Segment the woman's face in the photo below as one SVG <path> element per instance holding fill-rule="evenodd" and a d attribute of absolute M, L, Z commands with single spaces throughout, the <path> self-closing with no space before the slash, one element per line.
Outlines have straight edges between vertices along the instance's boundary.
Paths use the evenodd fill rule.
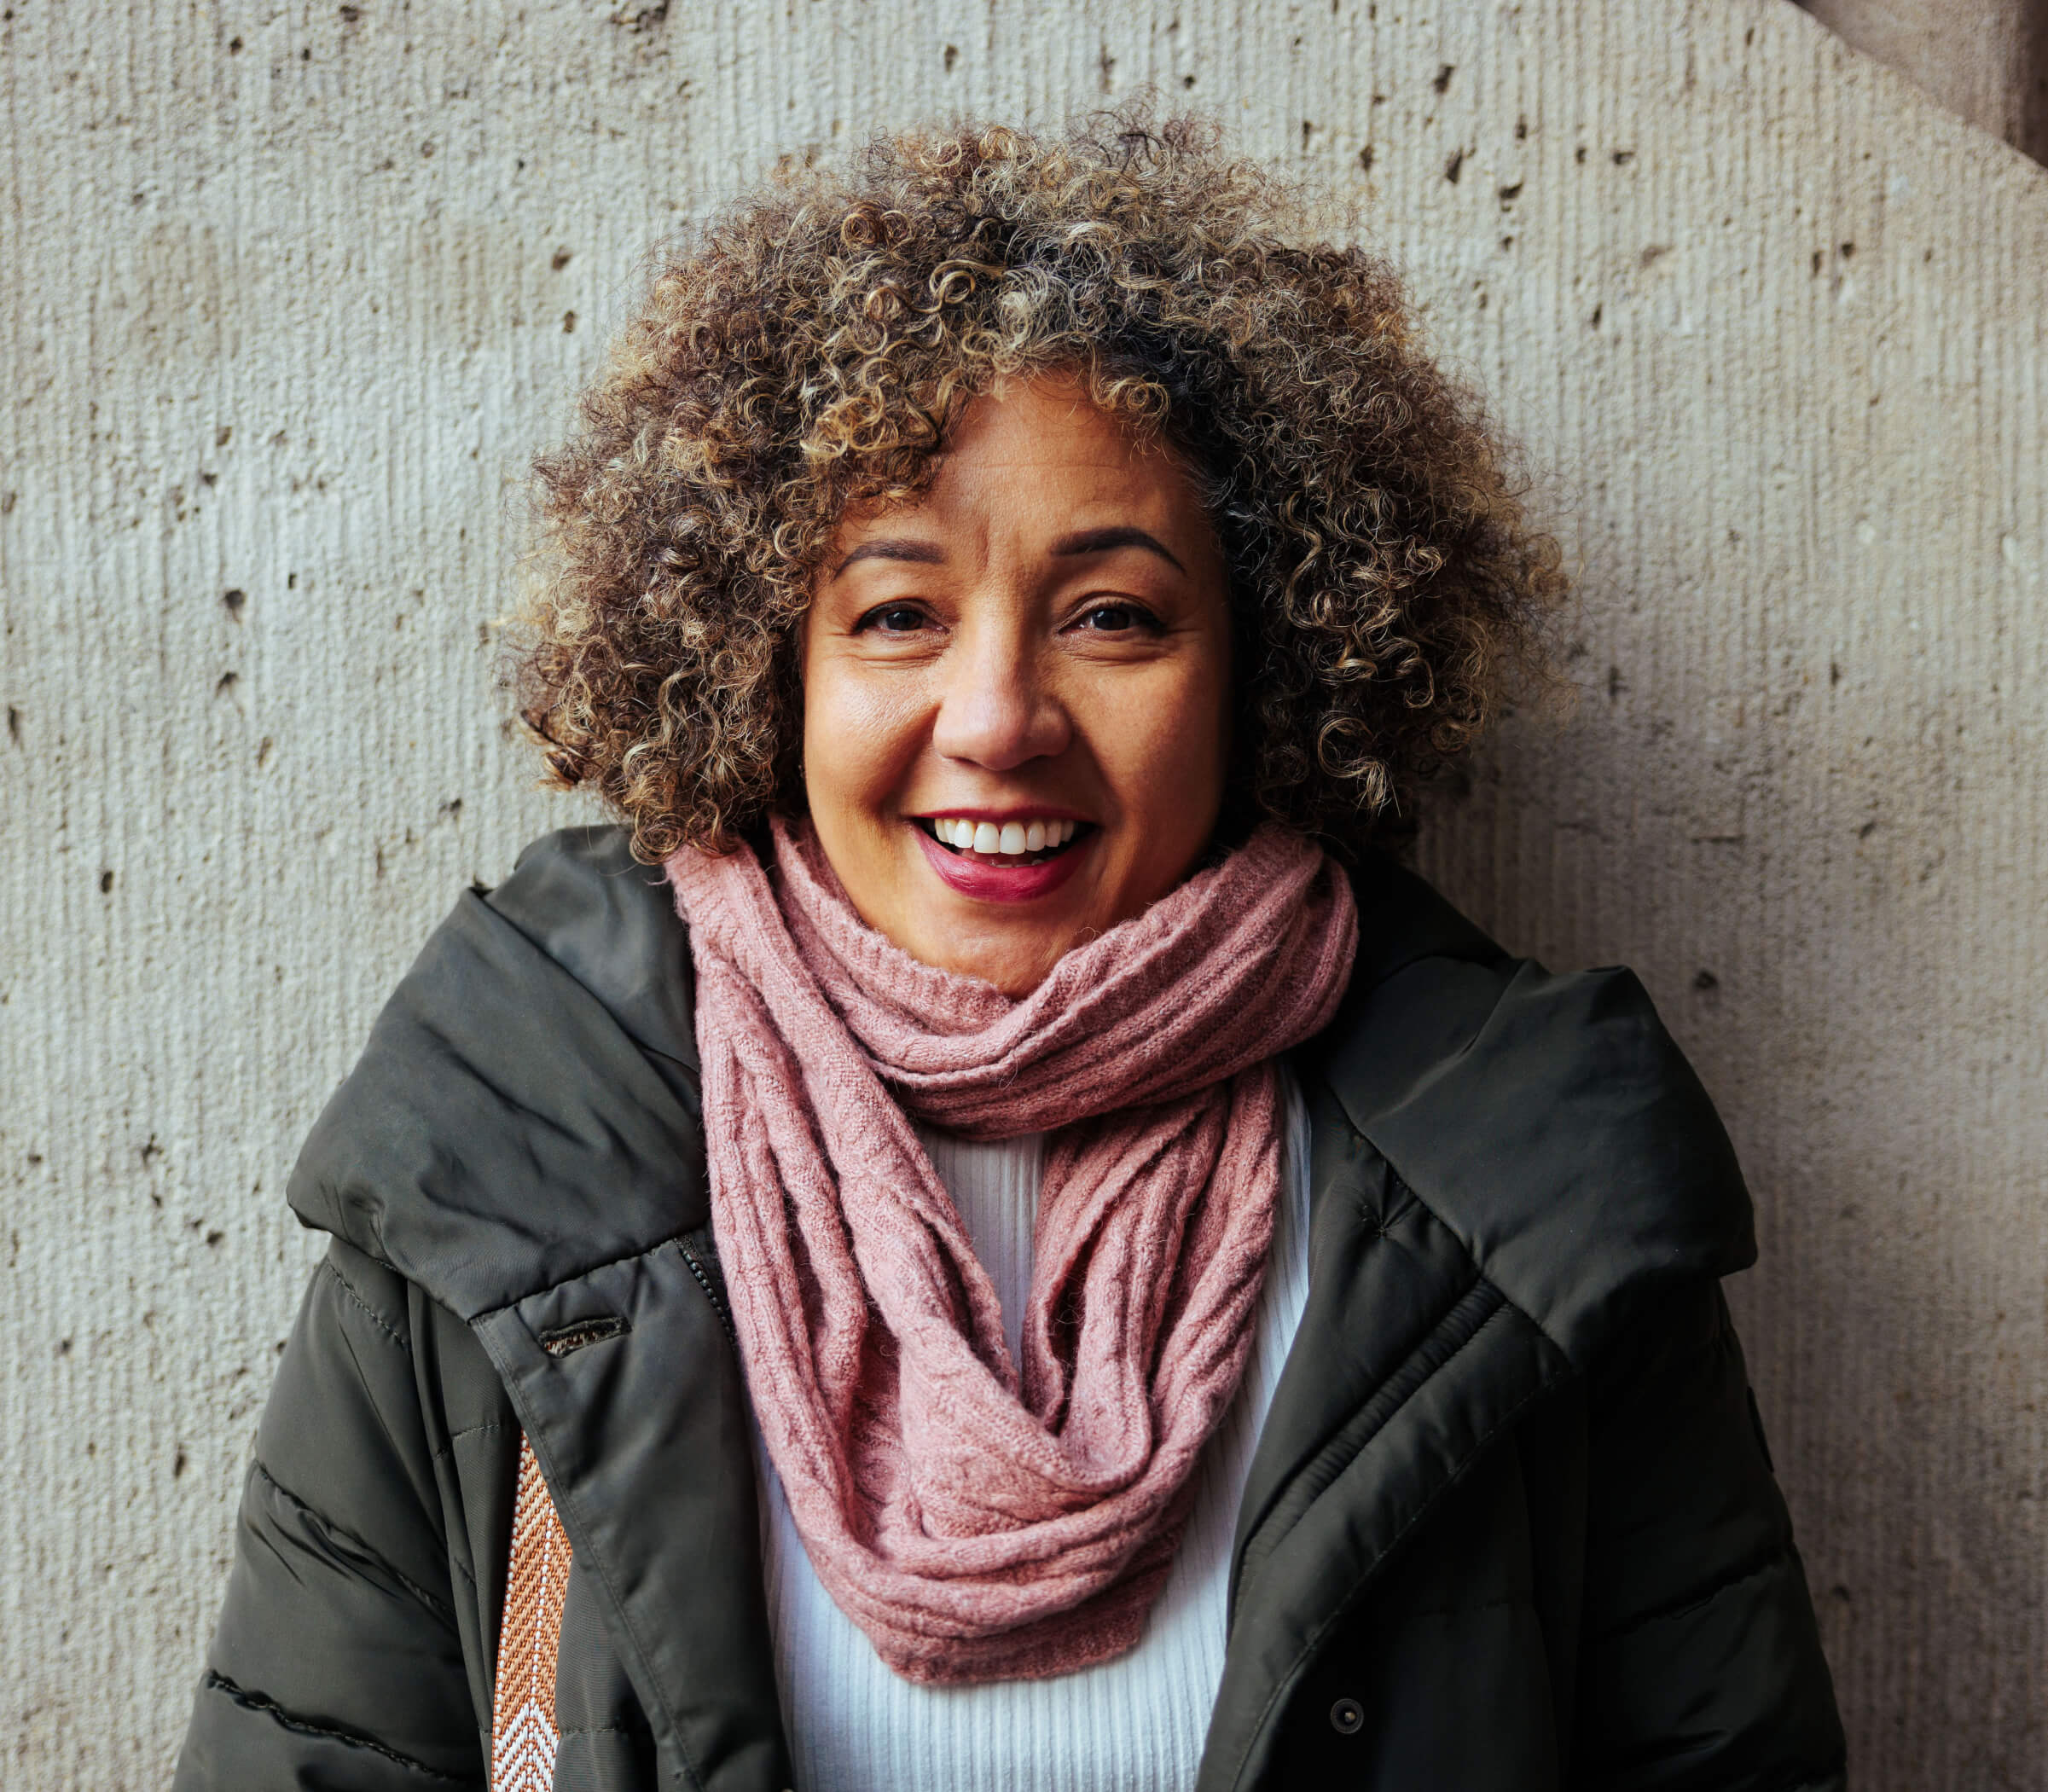
<path fill-rule="evenodd" d="M 1227 746 L 1230 635 L 1222 554 L 1192 478 L 1167 452 L 1136 450 L 1123 429 L 1067 380 L 1043 379 L 976 400 L 962 415 L 932 486 L 915 503 L 848 515 L 820 567 L 802 639 L 804 777 L 812 819 L 827 855 L 862 919 L 922 962 L 983 977 L 1013 996 L 1029 992 L 1068 948 L 1137 913 L 1185 877 L 1205 847 L 1221 808 Z"/>

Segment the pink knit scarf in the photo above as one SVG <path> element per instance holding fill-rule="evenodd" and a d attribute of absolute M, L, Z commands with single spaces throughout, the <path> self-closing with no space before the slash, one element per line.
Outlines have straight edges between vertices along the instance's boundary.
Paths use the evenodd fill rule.
<path fill-rule="evenodd" d="M 923 966 L 861 922 L 807 828 L 775 824 L 773 878 L 749 850 L 716 858 L 686 849 L 665 866 L 692 937 L 713 1218 L 757 1420 L 820 1580 L 895 1672 L 914 1681 L 953 1682 L 1058 1675 L 1132 1648 L 1169 1569 L 1192 1494 L 1192 1471 L 1242 1375 L 1273 1226 L 1279 1169 L 1273 1056 L 1321 1028 L 1342 997 L 1356 944 L 1356 916 L 1346 878 L 1314 846 L 1271 826 L 1126 923 L 1065 954 L 1037 990 L 1013 1001 L 985 981 Z M 1046 1157 L 1020 1370 L 1009 1354 L 995 1290 L 908 1116 L 981 1139 L 1057 1128 Z"/>

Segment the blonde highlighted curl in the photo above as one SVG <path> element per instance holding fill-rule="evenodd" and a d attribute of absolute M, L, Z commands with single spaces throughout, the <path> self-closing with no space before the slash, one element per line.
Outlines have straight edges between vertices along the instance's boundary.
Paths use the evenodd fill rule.
<path fill-rule="evenodd" d="M 1141 438 L 1163 437 L 1198 473 L 1231 569 L 1237 687 L 1230 825 L 1272 817 L 1350 856 L 1418 780 L 1465 751 L 1496 710 L 1507 674 L 1540 663 L 1540 621 L 1564 589 L 1555 544 L 1528 525 L 1505 451 L 1472 399 L 1425 358 L 1402 284 L 1390 264 L 1357 247 L 1288 242 L 1274 233 L 1292 204 L 1270 176 L 1223 153 L 1210 126 L 1124 114 L 1048 136 L 972 125 L 881 138 L 844 170 L 789 176 L 692 232 L 668 253 L 583 404 L 576 434 L 535 467 L 538 537 L 515 637 L 518 703 L 559 786 L 592 786 L 630 826 L 635 854 L 655 861 L 686 844 L 724 850 L 775 811 L 800 811 L 801 692 L 793 658 L 815 569 L 847 506 L 909 498 L 928 483 L 952 422 L 972 397 L 1007 380 L 1070 371 Z"/>

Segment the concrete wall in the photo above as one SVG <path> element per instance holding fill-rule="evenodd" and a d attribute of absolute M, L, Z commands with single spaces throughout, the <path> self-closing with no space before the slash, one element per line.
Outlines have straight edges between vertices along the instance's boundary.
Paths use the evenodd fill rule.
<path fill-rule="evenodd" d="M 1424 862 L 1507 941 L 1559 965 L 1633 961 L 1724 1105 L 1756 1188 L 1765 1259 L 1735 1292 L 1867 1789 L 2048 1785 L 2048 1105 L 2043 1101 L 2044 643 L 2048 176 L 1853 54 L 1784 0 L 1362 1 L 764 5 L 11 3 L 0 19 L 0 1273 L 9 1322 L 0 1343 L 0 1780 L 13 1786 L 139 1789 L 164 1782 L 222 1584 L 231 1511 L 255 1418 L 312 1253 L 280 1198 L 296 1145 L 421 937 L 467 879 L 500 875 L 522 838 L 583 811 L 538 794 L 490 685 L 487 625 L 508 589 L 507 482 L 552 432 L 627 296 L 639 247 L 779 153 L 829 152 L 877 125 L 932 111 L 1053 112 L 1151 82 L 1229 119 L 1249 148 L 1333 181 L 1364 228 L 1409 261 L 1440 344 L 1522 435 L 1583 577 L 1570 653 L 1587 693 L 1569 728 L 1517 723 L 1430 825 Z"/>
<path fill-rule="evenodd" d="M 1951 110 L 2044 163 L 2048 163 L 2048 0 L 1801 0 L 1806 9 L 1840 34 L 1849 45 L 1906 75 Z"/>

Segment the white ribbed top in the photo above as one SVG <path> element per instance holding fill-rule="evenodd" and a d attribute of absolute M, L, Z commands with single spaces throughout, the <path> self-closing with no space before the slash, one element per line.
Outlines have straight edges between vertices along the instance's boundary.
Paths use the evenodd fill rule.
<path fill-rule="evenodd" d="M 931 1688 L 897 1678 L 824 1591 L 803 1547 L 778 1479 L 755 1436 L 763 1493 L 762 1524 L 769 1619 L 798 1792 L 1183 1792 L 1192 1786 L 1224 1661 L 1228 1554 L 1250 1460 L 1301 1315 L 1308 1283 L 1308 1136 L 1300 1091 L 1283 1068 L 1282 1184 L 1271 1261 L 1258 1305 L 1253 1343 L 1239 1394 L 1204 1453 L 1195 1502 L 1173 1569 L 1138 1648 L 1119 1659 L 1058 1679 Z M 1033 1222 L 1041 1172 L 1043 1135 L 983 1144 L 920 1128 L 919 1133 L 995 1285 L 1014 1354 L 1031 1276 Z"/>

